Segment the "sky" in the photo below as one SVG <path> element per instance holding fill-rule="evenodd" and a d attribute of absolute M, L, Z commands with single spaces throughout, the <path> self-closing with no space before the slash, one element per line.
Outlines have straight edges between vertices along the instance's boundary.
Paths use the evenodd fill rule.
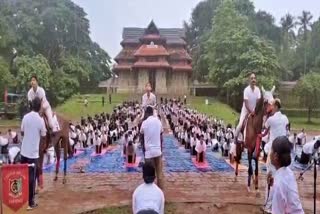
<path fill-rule="evenodd" d="M 190 20 L 192 9 L 202 0 L 72 0 L 80 6 L 83 7 L 88 16 L 90 23 L 91 38 L 101 46 L 111 57 L 115 57 L 120 52 L 121 48 L 122 33 L 123 27 L 146 27 L 152 19 L 159 28 L 182 27 L 183 21 L 186 20 Z M 304 10 L 310 11 L 317 20 L 320 14 L 320 0 L 253 0 L 256 10 L 264 10 L 272 14 L 276 19 L 278 24 L 282 16 L 289 12 L 290 13 L 297 16 Z"/>

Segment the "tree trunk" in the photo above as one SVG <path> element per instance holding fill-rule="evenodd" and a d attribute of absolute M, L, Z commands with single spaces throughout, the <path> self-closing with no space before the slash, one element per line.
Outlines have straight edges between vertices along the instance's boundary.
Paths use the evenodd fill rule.
<path fill-rule="evenodd" d="M 308 111 L 308 123 L 312 122 L 311 121 L 311 116 L 312 110 L 309 106 Z"/>

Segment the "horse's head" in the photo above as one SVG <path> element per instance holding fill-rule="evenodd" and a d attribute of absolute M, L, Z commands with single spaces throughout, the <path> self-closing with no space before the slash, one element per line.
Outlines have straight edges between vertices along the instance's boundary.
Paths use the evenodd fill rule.
<path fill-rule="evenodd" d="M 273 95 L 275 90 L 275 86 L 274 85 L 270 91 L 266 91 L 263 87 L 262 85 L 261 92 L 262 90 L 262 95 L 264 99 L 264 103 L 266 107 L 266 113 L 269 114 L 272 110 L 272 106 L 274 105 L 272 105 L 274 100 L 274 96 Z"/>

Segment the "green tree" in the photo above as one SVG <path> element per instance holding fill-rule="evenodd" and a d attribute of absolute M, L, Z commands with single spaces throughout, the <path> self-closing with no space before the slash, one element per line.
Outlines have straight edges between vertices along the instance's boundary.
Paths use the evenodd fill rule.
<path fill-rule="evenodd" d="M 9 66 L 6 62 L 1 56 L 0 58 L 0 92 L 0 99 L 2 100 L 5 88 L 7 88 L 15 85 L 15 81 L 13 76 L 10 74 L 9 70 Z"/>
<path fill-rule="evenodd" d="M 246 16 L 240 15 L 235 6 L 234 2 L 230 0 L 227 0 L 217 8 L 216 14 L 213 20 L 212 32 L 207 43 L 207 50 L 210 72 L 210 77 L 212 81 L 226 93 L 232 97 L 241 97 L 241 92 L 238 88 L 243 88 L 246 83 L 248 74 L 254 71 L 257 73 L 260 83 L 267 87 L 275 83 L 276 73 L 279 67 L 274 48 L 265 41 L 252 33 L 248 27 L 248 19 Z"/>
<path fill-rule="evenodd" d="M 300 25 L 299 33 L 301 33 L 303 34 L 303 38 L 304 54 L 304 74 L 306 74 L 307 70 L 307 48 L 308 34 L 309 28 L 311 24 L 312 23 L 310 23 L 313 17 L 309 11 L 303 11 L 302 14 L 302 16 L 299 16 L 298 19 L 299 20 L 297 24 Z"/>
<path fill-rule="evenodd" d="M 295 19 L 292 15 L 288 13 L 288 14 L 281 18 L 282 36 L 282 50 L 283 52 L 287 52 L 290 47 L 291 49 L 291 46 L 295 39 L 295 35 L 293 29 L 295 26 Z"/>
<path fill-rule="evenodd" d="M 308 122 L 311 122 L 311 119 L 312 111 L 320 107 L 320 89 L 319 85 L 320 79 L 320 74 L 314 73 L 308 73 L 300 79 L 295 89 L 296 93 L 300 100 L 300 102 L 303 106 L 303 107 L 307 108 L 308 112 Z"/>

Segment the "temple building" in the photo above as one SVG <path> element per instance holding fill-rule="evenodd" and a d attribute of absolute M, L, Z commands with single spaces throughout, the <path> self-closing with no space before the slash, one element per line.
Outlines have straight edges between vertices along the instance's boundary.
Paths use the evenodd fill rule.
<path fill-rule="evenodd" d="M 185 33 L 183 29 L 173 28 L 158 28 L 152 20 L 147 28 L 136 28 L 132 27 L 123 29 L 123 39 L 121 43 L 123 48 L 119 54 L 115 57 L 116 64 L 112 70 L 118 75 L 117 82 L 117 92 L 122 93 L 144 93 L 145 83 L 149 82 L 152 84 L 153 90 L 156 94 L 187 94 L 189 91 L 189 82 L 192 71 L 191 58 L 187 51 L 185 39 Z"/>

